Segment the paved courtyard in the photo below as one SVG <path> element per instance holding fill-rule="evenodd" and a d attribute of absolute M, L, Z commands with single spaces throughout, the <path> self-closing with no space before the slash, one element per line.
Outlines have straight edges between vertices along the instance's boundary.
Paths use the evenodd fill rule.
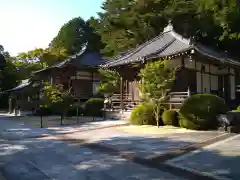
<path fill-rule="evenodd" d="M 44 138 L 35 138 L 31 136 L 22 136 L 19 138 L 19 129 L 27 128 L 29 132 L 33 131 L 40 133 L 38 129 L 31 129 L 31 128 L 15 122 L 0 119 L 1 127 L 1 131 L 7 131 L 12 128 L 16 129 L 11 134 L 12 139 L 7 139 L 10 135 L 3 134 L 0 138 L 0 171 L 7 180 L 33 180 L 43 180 L 47 179 L 66 180 L 66 179 L 73 180 L 91 180 L 95 179 L 102 180 L 120 180 L 124 179 L 129 180 L 152 180 L 159 179 L 184 180 L 184 178 L 178 177 L 166 172 L 136 164 L 131 162 L 116 155 L 116 156 L 111 155 L 102 152 L 98 152 L 80 145 L 76 145 L 58 140 L 52 140 Z M 105 121 L 102 125 L 107 123 Z"/>
<path fill-rule="evenodd" d="M 88 141 L 88 142 L 92 142 L 96 143 L 116 149 L 124 153 L 130 153 L 135 154 L 141 158 L 150 159 L 164 154 L 170 151 L 188 146 L 217 137 L 223 135 L 223 133 L 214 131 L 204 132 L 200 132 L 192 131 L 188 132 L 180 133 L 153 134 L 154 135 L 148 134 L 142 134 L 141 132 L 132 134 L 129 132 L 125 132 L 120 129 L 122 128 L 108 128 L 103 130 L 99 129 L 100 130 L 95 130 L 91 133 L 87 132 L 77 132 L 70 134 L 66 135 L 67 138 L 72 139 L 84 139 Z"/>
<path fill-rule="evenodd" d="M 135 164 L 117 156 L 110 156 L 107 154 L 98 152 L 85 147 L 71 145 L 65 142 L 36 139 L 29 140 L 25 140 L 9 142 L 1 142 L 0 150 L 1 164 L 1 170 L 4 176 L 9 180 L 33 180 L 43 180 L 47 179 L 66 180 L 66 179 L 73 180 L 90 180 L 94 179 L 105 180 L 120 180 L 124 179 L 133 180 L 151 180 L 160 179 L 183 180 L 183 178 L 177 177 L 168 173 L 160 171 L 156 169 L 149 168 L 136 164 Z"/>
<path fill-rule="evenodd" d="M 124 159 L 117 154 L 115 155 L 105 150 L 101 151 L 90 146 L 84 145 L 86 143 L 95 144 L 112 148 L 122 152 L 135 154 L 141 158 L 149 159 L 163 155 L 173 150 L 196 144 L 217 137 L 225 136 L 223 133 L 211 131 L 207 132 L 202 132 L 190 131 L 180 132 L 168 131 L 168 133 L 164 133 L 164 129 L 159 129 L 160 134 L 156 128 L 154 133 L 141 133 L 141 131 L 124 131 L 124 122 L 118 121 L 111 121 L 87 123 L 77 126 L 70 126 L 50 128 L 33 128 L 28 125 L 17 121 L 12 121 L 0 116 L 0 172 L 9 180 L 51 179 L 62 180 L 69 179 L 73 180 L 78 179 L 93 179 L 106 180 L 111 179 L 152 180 L 161 179 L 174 180 L 195 179 L 186 172 L 179 174 L 171 170 L 162 169 L 158 167 L 152 168 L 140 163 L 135 163 L 129 160 Z M 211 145 L 204 149 L 193 154 L 182 156 L 167 163 L 168 165 L 181 169 L 183 168 L 196 174 L 202 173 L 212 176 L 224 177 L 233 180 L 239 179 L 240 175 L 236 164 L 240 163 L 239 157 L 240 146 L 236 146 L 240 140 L 240 135 L 235 138 L 223 141 L 215 145 Z M 164 166 L 164 162 L 159 162 L 160 166 Z M 84 143 L 77 143 L 83 140 L 85 140 Z M 201 176 L 199 180 L 204 180 Z"/>

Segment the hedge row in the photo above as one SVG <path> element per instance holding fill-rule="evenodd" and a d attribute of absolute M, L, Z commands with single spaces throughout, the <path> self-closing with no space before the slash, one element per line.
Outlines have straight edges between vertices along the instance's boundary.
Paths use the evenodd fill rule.
<path fill-rule="evenodd" d="M 77 114 L 77 108 L 78 110 L 78 115 L 90 116 L 101 117 L 103 114 L 102 110 L 104 106 L 104 99 L 100 98 L 92 98 L 87 101 L 83 103 L 80 104 L 80 103 L 73 104 L 68 110 L 66 113 L 66 116 L 76 116 Z M 37 112 L 37 115 L 43 114 L 41 115 L 45 116 L 49 115 L 58 114 L 53 110 L 56 108 L 49 106 L 45 108 L 43 106 L 40 111 Z"/>
<path fill-rule="evenodd" d="M 198 130 L 206 130 L 215 129 L 218 127 L 219 123 L 217 119 L 217 115 L 226 113 L 228 111 L 228 107 L 226 106 L 225 101 L 221 98 L 215 95 L 209 94 L 198 94 L 192 96 L 185 101 L 182 106 L 179 112 L 175 110 L 166 110 L 162 113 L 161 120 L 164 125 L 169 125 L 178 126 L 189 129 Z M 131 116 L 130 120 L 132 124 L 143 125 L 156 125 L 156 121 L 153 114 L 153 109 L 151 105 L 141 104 L 133 110 Z"/>

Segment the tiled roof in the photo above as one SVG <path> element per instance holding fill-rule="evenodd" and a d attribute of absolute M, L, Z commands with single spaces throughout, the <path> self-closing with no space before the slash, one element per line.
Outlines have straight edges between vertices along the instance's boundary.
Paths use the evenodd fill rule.
<path fill-rule="evenodd" d="M 24 79 L 26 80 L 22 80 L 20 84 L 17 86 L 13 88 L 6 91 L 4 92 L 8 92 L 22 90 L 24 88 L 28 87 L 31 83 L 31 79 Z"/>
<path fill-rule="evenodd" d="M 179 54 L 180 53 L 186 52 L 193 49 L 198 52 L 206 56 L 213 58 L 222 62 L 226 62 L 231 64 L 238 65 L 240 66 L 240 62 L 229 57 L 217 51 L 207 47 L 198 43 L 193 44 L 190 40 L 183 37 L 177 33 L 173 30 L 173 25 L 169 24 L 160 35 L 146 42 L 139 46 L 122 56 L 113 59 L 116 59 L 111 61 L 110 61 L 102 65 L 104 67 L 110 67 L 117 66 L 125 64 L 132 63 L 144 60 L 146 60 L 146 61 L 152 57 L 162 57 L 162 58 Z"/>
<path fill-rule="evenodd" d="M 43 69 L 40 70 L 35 72 L 35 74 L 41 72 L 54 68 L 61 68 L 68 64 L 72 64 L 78 66 L 99 67 L 98 66 L 100 65 L 105 63 L 105 62 L 102 58 L 100 53 L 96 52 L 91 52 L 87 50 L 87 44 L 85 44 L 80 52 L 67 58 L 67 59 L 59 63 L 53 65 L 47 68 Z"/>

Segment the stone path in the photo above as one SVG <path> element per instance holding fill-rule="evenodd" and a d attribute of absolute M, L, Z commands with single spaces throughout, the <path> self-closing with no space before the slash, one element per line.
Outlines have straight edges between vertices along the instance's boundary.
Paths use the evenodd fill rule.
<path fill-rule="evenodd" d="M 200 174 L 204 174 L 215 178 L 221 180 L 239 180 L 240 178 L 239 163 L 240 165 L 240 134 L 224 141 L 219 142 L 208 146 L 196 151 L 190 153 L 167 162 L 170 165 L 175 167 L 182 168 L 189 171 Z"/>

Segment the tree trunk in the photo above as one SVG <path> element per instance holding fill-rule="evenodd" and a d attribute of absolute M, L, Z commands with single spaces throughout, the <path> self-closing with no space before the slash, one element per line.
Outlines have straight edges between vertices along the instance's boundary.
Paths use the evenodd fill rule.
<path fill-rule="evenodd" d="M 157 126 L 159 129 L 159 106 L 157 105 L 156 109 L 155 116 L 157 122 Z"/>

